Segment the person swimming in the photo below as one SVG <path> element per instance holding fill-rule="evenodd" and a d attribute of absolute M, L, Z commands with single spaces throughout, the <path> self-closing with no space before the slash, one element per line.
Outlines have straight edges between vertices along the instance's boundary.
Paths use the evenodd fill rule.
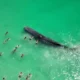
<path fill-rule="evenodd" d="M 8 30 L 5 34 L 6 36 L 8 34 Z"/>
<path fill-rule="evenodd" d="M 3 43 L 5 43 L 9 41 L 10 39 L 11 38 L 7 38 Z"/>
<path fill-rule="evenodd" d="M 30 73 L 26 76 L 26 80 L 30 80 L 30 79 L 32 76 L 32 74 Z"/>
<path fill-rule="evenodd" d="M 21 54 L 21 58 L 25 57 L 24 56 L 24 54 Z"/>
<path fill-rule="evenodd" d="M 4 76 L 2 80 L 6 80 L 6 78 Z"/>
<path fill-rule="evenodd" d="M 31 40 L 35 37 L 32 36 L 28 39 Z"/>
<path fill-rule="evenodd" d="M 12 53 L 16 52 L 16 51 L 20 46 L 21 45 L 17 45 L 13 50 Z"/>
<path fill-rule="evenodd" d="M 18 76 L 18 78 L 21 78 L 23 74 L 21 71 Z"/>
<path fill-rule="evenodd" d="M 25 35 L 24 39 L 25 41 L 27 37 Z"/>
<path fill-rule="evenodd" d="M 4 53 L 0 52 L 0 56 L 2 56 L 2 54 Z"/>
<path fill-rule="evenodd" d="M 36 40 L 36 44 L 38 44 L 38 42 L 40 41 Z"/>

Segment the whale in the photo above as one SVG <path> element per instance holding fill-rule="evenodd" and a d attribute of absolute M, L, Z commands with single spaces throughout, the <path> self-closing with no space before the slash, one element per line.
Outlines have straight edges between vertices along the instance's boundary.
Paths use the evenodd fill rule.
<path fill-rule="evenodd" d="M 42 43 L 46 45 L 52 46 L 55 47 L 59 47 L 68 48 L 68 47 L 64 45 L 59 43 L 60 42 L 56 42 L 56 41 L 49 38 L 41 34 L 33 29 L 29 27 L 24 27 L 24 31 L 28 33 L 29 34 L 34 37 L 35 40 L 37 40 Z"/>

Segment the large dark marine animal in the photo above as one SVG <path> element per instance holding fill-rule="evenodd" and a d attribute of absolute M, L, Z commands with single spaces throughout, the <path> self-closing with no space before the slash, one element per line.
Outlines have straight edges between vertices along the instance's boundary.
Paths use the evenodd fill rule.
<path fill-rule="evenodd" d="M 34 38 L 40 42 L 45 44 L 48 45 L 55 47 L 59 47 L 68 48 L 68 47 L 57 42 L 46 37 L 36 31 L 29 27 L 26 27 L 24 28 L 25 32 L 26 32 L 33 36 Z"/>

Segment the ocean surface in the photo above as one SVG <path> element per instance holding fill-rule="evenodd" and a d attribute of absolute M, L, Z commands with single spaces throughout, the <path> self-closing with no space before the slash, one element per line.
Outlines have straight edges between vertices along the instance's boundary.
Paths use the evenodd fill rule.
<path fill-rule="evenodd" d="M 79 51 L 80 45 L 80 0 L 0 0 L 0 52 L 4 53 L 0 57 L 0 80 L 4 77 L 6 78 L 6 80 L 26 80 L 26 76 L 30 73 L 32 74 L 32 78 L 31 76 L 30 80 L 80 80 L 80 49 Z M 30 27 L 44 35 L 60 43 L 70 47 L 72 48 L 76 47 L 78 49 L 71 51 L 73 50 L 66 50 L 62 48 L 57 48 L 48 46 L 40 43 L 36 45 L 35 42 L 36 42 L 34 39 L 30 41 L 29 39 L 31 36 L 24 32 L 24 27 L 26 26 Z M 12 52 L 16 45 L 20 45 L 20 46 L 14 54 Z M 23 74 L 21 78 L 21 79 L 18 78 L 20 72 L 24 73 Z M 8 38 L 10 38 L 10 40 L 4 44 L 2 43 Z M 5 34 L 7 30 L 9 32 L 6 36 Z M 25 41 L 24 38 L 26 35 L 27 39 Z M 21 59 L 21 54 L 25 54 L 24 55 Z"/>

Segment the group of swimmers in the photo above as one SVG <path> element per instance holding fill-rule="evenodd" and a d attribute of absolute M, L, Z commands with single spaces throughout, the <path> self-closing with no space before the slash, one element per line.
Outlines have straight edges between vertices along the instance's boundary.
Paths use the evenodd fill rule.
<path fill-rule="evenodd" d="M 30 72 L 25 78 L 23 75 L 23 72 L 20 72 L 18 76 L 18 80 L 19 80 L 23 77 L 27 80 L 30 80 L 32 76 L 32 74 Z M 2 80 L 6 80 L 6 76 L 5 78 L 4 76 Z"/>
<path fill-rule="evenodd" d="M 12 53 L 16 52 L 17 50 L 20 46 L 21 45 L 17 45 L 13 50 Z M 7 43 L 10 39 L 11 38 L 6 38 L 8 39 L 4 40 L 3 44 Z M 31 40 L 35 37 L 32 36 L 28 39 Z M 5 34 L 5 36 L 9 33 L 8 30 Z M 25 54 L 21 54 L 21 59 L 24 55 Z M 2 54 L 4 53 L 0 52 L 0 56 L 2 56 Z M 25 36 L 24 39 L 25 40 L 28 38 Z M 38 40 L 36 40 L 36 44 L 38 44 Z"/>
<path fill-rule="evenodd" d="M 30 72 L 25 78 L 27 80 L 31 80 L 29 79 L 33 76 L 32 75 Z M 21 71 L 18 76 L 18 79 L 20 80 L 22 78 L 23 74 Z"/>
<path fill-rule="evenodd" d="M 3 43 L 5 43 L 9 41 L 10 39 L 11 38 L 7 38 Z M 35 37 L 32 36 L 28 39 L 31 40 Z M 8 31 L 4 34 L 7 35 L 9 32 Z M 24 39 L 25 40 L 28 38 L 25 36 Z M 38 44 L 38 40 L 36 40 L 36 44 Z"/>
<path fill-rule="evenodd" d="M 28 39 L 31 40 L 35 37 L 32 36 Z M 36 44 L 38 44 L 38 40 L 36 40 Z M 27 38 L 25 35 L 24 40 Z"/>
<path fill-rule="evenodd" d="M 26 76 L 26 80 L 30 80 L 30 79 L 32 76 L 32 74 L 30 73 Z M 15 46 L 15 47 L 12 52 L 12 53 L 16 52 L 16 50 L 21 46 L 19 45 Z M 23 73 L 21 71 L 18 76 L 18 79 L 20 80 L 22 77 Z M 10 39 L 11 38 L 6 38 L 8 39 L 4 40 L 3 44 L 7 43 Z M 30 37 L 29 40 L 32 40 L 33 38 L 34 37 Z M 4 76 L 2 80 L 6 80 L 6 78 Z M 25 54 L 21 54 L 21 59 L 24 55 Z M 8 31 L 5 33 L 6 36 L 9 32 Z M 0 56 L 2 56 L 2 54 L 4 53 L 0 52 Z M 28 38 L 25 36 L 24 39 L 25 40 Z M 38 42 L 39 41 L 36 41 L 36 45 Z"/>

